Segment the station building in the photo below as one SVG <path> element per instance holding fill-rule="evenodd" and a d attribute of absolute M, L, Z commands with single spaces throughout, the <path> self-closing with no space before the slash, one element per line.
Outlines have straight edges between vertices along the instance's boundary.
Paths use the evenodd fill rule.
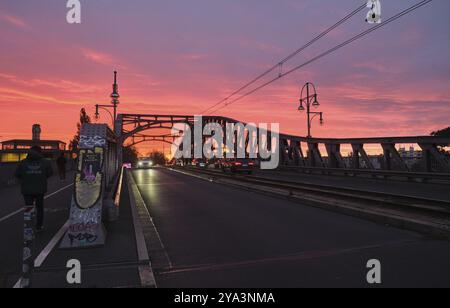
<path fill-rule="evenodd" d="M 16 163 L 21 161 L 25 159 L 29 150 L 32 146 L 41 146 L 44 157 L 53 160 L 60 156 L 60 152 L 66 152 L 66 143 L 58 140 L 41 140 L 41 128 L 39 124 L 34 124 L 32 131 L 32 139 L 28 140 L 24 140 L 20 139 L 9 140 L 1 142 L 0 159 L 0 163 Z"/>

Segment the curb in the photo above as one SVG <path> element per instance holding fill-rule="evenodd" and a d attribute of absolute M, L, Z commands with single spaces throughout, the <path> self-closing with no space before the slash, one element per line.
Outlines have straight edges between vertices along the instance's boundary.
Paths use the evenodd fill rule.
<path fill-rule="evenodd" d="M 146 217 L 142 213 L 142 209 L 145 205 L 136 183 L 131 173 L 128 169 L 126 172 L 127 176 L 127 183 L 129 192 L 130 202 L 135 232 L 135 236 L 137 248 L 137 252 L 139 261 L 142 265 L 138 265 L 138 269 L 142 288 L 157 288 L 156 282 L 151 262 L 149 257 L 144 231 L 143 225 L 146 221 Z"/>

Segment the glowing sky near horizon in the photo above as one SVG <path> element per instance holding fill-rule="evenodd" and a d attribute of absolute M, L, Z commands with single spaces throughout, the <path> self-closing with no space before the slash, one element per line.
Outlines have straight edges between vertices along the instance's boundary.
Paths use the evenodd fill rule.
<path fill-rule="evenodd" d="M 358 0 L 323 1 L 277 0 L 138 0 L 130 1 L 108 0 L 82 1 L 82 25 L 66 24 L 66 1 L 43 0 L 39 1 L 0 0 L 0 140 L 30 137 L 32 123 L 42 124 L 44 138 L 68 141 L 75 132 L 79 109 L 85 107 L 92 116 L 95 103 L 109 103 L 113 70 L 119 70 L 120 113 L 197 114 L 218 101 L 296 49 L 361 4 Z M 425 135 L 434 130 L 450 126 L 450 21 L 448 17 L 450 0 L 435 0 L 430 4 L 351 45 L 298 71 L 238 103 L 221 110 L 218 114 L 249 122 L 279 122 L 283 133 L 306 135 L 305 115 L 297 111 L 300 88 L 307 80 L 317 84 L 321 109 L 325 114 L 325 127 L 314 123 L 313 134 L 319 137 L 358 137 L 408 135 Z M 299 64 L 371 26 L 363 22 L 367 11 L 363 12 L 288 63 L 285 70 Z M 417 1 L 383 1 L 383 17 L 387 18 Z M 104 113 L 100 121 L 109 121 L 109 116 Z M 146 145 L 141 151 L 146 152 L 151 146 Z"/>

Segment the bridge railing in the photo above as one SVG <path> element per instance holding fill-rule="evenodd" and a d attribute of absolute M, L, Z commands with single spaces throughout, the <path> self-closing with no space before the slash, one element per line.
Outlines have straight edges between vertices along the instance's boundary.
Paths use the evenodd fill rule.
<path fill-rule="evenodd" d="M 429 136 L 407 137 L 365 138 L 332 139 L 322 138 L 310 138 L 284 135 L 280 135 L 280 150 L 281 166 L 287 166 L 305 168 L 320 168 L 338 171 L 343 170 L 360 171 L 368 173 L 388 174 L 395 172 L 425 174 L 450 173 L 450 155 L 444 148 L 450 145 L 450 138 Z M 399 152 L 398 147 L 406 144 L 417 145 L 420 149 L 414 157 L 410 156 L 408 151 Z M 368 146 L 378 148 L 380 153 L 369 155 L 367 150 Z M 342 154 L 342 146 L 348 146 L 350 150 L 348 157 Z M 325 149 L 326 154 L 324 155 L 321 149 Z"/>

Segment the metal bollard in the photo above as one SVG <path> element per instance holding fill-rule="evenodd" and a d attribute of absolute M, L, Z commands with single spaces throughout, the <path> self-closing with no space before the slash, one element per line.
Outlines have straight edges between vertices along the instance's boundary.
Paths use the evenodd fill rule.
<path fill-rule="evenodd" d="M 31 288 L 31 282 L 32 274 L 34 266 L 33 256 L 34 248 L 34 233 L 35 207 L 34 203 L 30 205 L 26 204 L 24 210 L 24 218 L 23 241 L 23 252 L 22 275 L 20 285 L 21 288 Z"/>

